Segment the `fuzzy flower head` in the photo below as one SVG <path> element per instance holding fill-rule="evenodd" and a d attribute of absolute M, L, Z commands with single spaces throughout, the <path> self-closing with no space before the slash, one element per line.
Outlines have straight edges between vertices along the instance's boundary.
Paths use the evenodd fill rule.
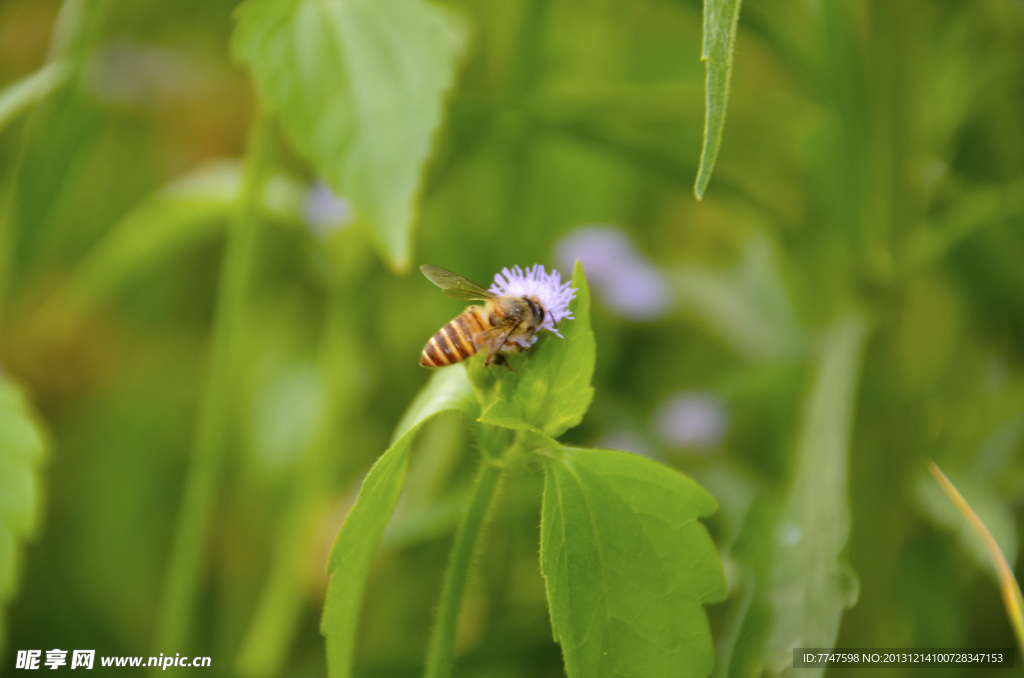
<path fill-rule="evenodd" d="M 571 287 L 569 282 L 562 283 L 560 271 L 553 270 L 548 274 L 543 265 L 537 264 L 524 272 L 519 266 L 507 267 L 495 275 L 494 282 L 489 289 L 491 293 L 502 296 L 533 297 L 544 310 L 544 318 L 538 330 L 548 330 L 562 338 L 555 326 L 563 319 L 574 319 L 568 306 L 575 297 L 576 289 Z M 532 345 L 537 340 L 535 335 L 527 339 L 518 339 L 519 343 L 525 347 Z"/>

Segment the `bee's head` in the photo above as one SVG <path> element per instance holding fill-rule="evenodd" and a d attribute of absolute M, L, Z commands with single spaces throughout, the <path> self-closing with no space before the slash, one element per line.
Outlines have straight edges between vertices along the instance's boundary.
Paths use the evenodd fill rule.
<path fill-rule="evenodd" d="M 525 297 L 500 297 L 499 303 L 495 304 L 490 320 L 491 324 L 501 324 L 503 319 L 513 319 L 521 330 L 536 331 L 544 321 L 545 311 L 535 296 Z"/>
<path fill-rule="evenodd" d="M 528 326 L 532 329 L 536 329 L 543 323 L 545 315 L 544 309 L 535 295 L 523 297 L 523 299 L 526 303 L 527 312 L 524 317 Z"/>

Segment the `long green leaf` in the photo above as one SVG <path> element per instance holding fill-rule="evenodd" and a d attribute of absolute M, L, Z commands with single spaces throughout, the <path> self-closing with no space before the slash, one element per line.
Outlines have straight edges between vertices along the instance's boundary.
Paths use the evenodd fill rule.
<path fill-rule="evenodd" d="M 14 593 L 17 587 L 21 543 L 34 534 L 40 513 L 40 470 L 45 457 L 45 438 L 31 413 L 25 398 L 16 386 L 0 373 L 0 613 Z M 3 616 L 0 614 L 0 652 L 3 652 L 6 636 Z"/>
<path fill-rule="evenodd" d="M 470 376 L 480 394 L 483 410 L 481 422 L 501 427 L 535 431 L 555 438 L 580 423 L 593 398 L 592 380 L 596 353 L 596 346 L 590 323 L 590 295 L 582 265 L 577 261 L 572 284 L 576 291 L 576 297 L 571 306 L 574 319 L 563 322 L 559 328 L 565 338 L 549 336 L 543 338 L 527 352 L 509 359 L 516 365 L 514 372 L 496 366 L 485 367 L 477 360 L 470 368 Z"/>
<path fill-rule="evenodd" d="M 555 637 L 560 642 L 570 678 L 678 676 L 707 676 L 713 664 L 713 644 L 702 604 L 722 599 L 725 594 L 724 574 L 713 543 L 698 518 L 712 513 L 716 507 L 714 499 L 690 478 L 652 461 L 626 452 L 564 448 L 545 458 L 546 479 L 542 512 L 541 561 Z"/>
<path fill-rule="evenodd" d="M 377 460 L 365 479 L 356 502 L 348 515 L 332 549 L 327 569 L 331 577 L 321 622 L 321 632 L 325 636 L 329 675 L 335 678 L 350 676 L 357 622 L 363 595 L 373 556 L 399 497 L 407 473 L 409 452 L 416 432 L 423 423 L 443 411 L 461 411 L 475 418 L 479 412 L 464 366 L 456 365 L 436 372 L 429 383 L 410 406 L 398 427 L 392 446 Z"/>
<path fill-rule="evenodd" d="M 233 46 L 236 57 L 250 65 L 263 100 L 278 114 L 289 137 L 337 193 L 350 198 L 359 217 L 368 223 L 384 254 L 397 270 L 409 267 L 415 200 L 424 166 L 442 118 L 443 96 L 453 83 L 457 58 L 464 42 L 462 23 L 452 14 L 422 0 L 248 0 L 240 6 Z"/>
<path fill-rule="evenodd" d="M 728 98 L 733 55 L 741 0 L 704 0 L 704 34 L 702 60 L 707 62 L 705 124 L 700 164 L 694 190 L 697 198 L 702 199 L 707 187 L 718 156 L 723 131 Z"/>
<path fill-rule="evenodd" d="M 803 409 L 803 419 L 797 443 L 795 475 L 786 495 L 773 536 L 773 555 L 768 597 L 772 616 L 764 656 L 771 667 L 779 668 L 791 662 L 793 647 L 833 647 L 843 611 L 857 599 L 857 580 L 849 566 L 840 559 L 848 538 L 850 526 L 847 481 L 849 448 L 862 353 L 866 336 L 866 322 L 862 317 L 851 315 L 841 319 L 826 332 L 813 385 Z"/>

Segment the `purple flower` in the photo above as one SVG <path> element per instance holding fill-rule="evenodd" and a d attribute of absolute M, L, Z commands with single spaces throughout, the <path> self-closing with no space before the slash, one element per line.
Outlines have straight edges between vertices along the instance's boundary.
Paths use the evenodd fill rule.
<path fill-rule="evenodd" d="M 569 306 L 574 297 L 576 290 L 570 286 L 570 282 L 562 283 L 560 274 L 557 270 L 547 273 L 543 265 L 536 264 L 524 272 L 519 266 L 507 267 L 495 276 L 494 281 L 489 290 L 492 294 L 522 297 L 534 297 L 545 311 L 543 321 L 539 329 L 550 331 L 560 337 L 562 336 L 555 327 L 563 319 L 573 319 Z M 537 340 L 534 334 L 528 340 L 520 338 L 516 340 L 525 348 L 531 345 Z"/>
<path fill-rule="evenodd" d="M 304 208 L 305 216 L 312 232 L 318 237 L 325 238 L 351 224 L 353 217 L 351 207 L 347 199 L 337 196 L 324 182 L 315 182 L 309 189 L 306 196 Z"/>
<path fill-rule="evenodd" d="M 615 313 L 634 320 L 652 320 L 664 314 L 669 304 L 668 287 L 660 271 L 637 248 L 627 233 L 613 226 L 594 225 L 583 227 L 563 237 L 555 246 L 555 258 L 562 265 L 569 265 L 578 258 L 586 269 L 588 280 L 599 298 Z"/>
<path fill-rule="evenodd" d="M 677 448 L 713 448 L 719 444 L 727 426 L 727 417 L 721 402 L 716 398 L 707 394 L 696 392 L 681 392 L 667 399 L 660 406 L 655 416 L 656 426 L 664 440 L 670 445 Z"/>
<path fill-rule="evenodd" d="M 648 446 L 641 437 L 631 432 L 619 429 L 615 429 L 605 434 L 596 442 L 595 447 L 602 449 L 607 449 L 623 451 L 651 458 L 656 458 Z"/>

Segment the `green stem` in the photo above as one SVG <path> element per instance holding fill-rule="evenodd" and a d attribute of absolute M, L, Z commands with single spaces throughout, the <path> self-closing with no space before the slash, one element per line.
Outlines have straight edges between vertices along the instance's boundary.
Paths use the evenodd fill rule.
<path fill-rule="evenodd" d="M 495 464 L 484 460 L 476 480 L 470 503 L 459 527 L 453 548 L 452 555 L 444 583 L 439 611 L 428 654 L 425 678 L 444 678 L 450 676 L 454 658 L 455 633 L 464 595 L 469 567 L 490 506 L 493 500 L 503 469 Z"/>
<path fill-rule="evenodd" d="M 219 287 L 212 334 L 209 373 L 202 399 L 191 464 L 188 473 L 177 531 L 173 545 L 157 636 L 158 647 L 185 650 L 194 614 L 204 546 L 208 537 L 219 472 L 225 455 L 232 408 L 242 352 L 246 299 L 254 268 L 261 197 L 271 166 L 272 126 L 268 116 L 261 112 L 253 124 L 245 164 L 245 170 L 237 209 L 229 230 Z"/>

